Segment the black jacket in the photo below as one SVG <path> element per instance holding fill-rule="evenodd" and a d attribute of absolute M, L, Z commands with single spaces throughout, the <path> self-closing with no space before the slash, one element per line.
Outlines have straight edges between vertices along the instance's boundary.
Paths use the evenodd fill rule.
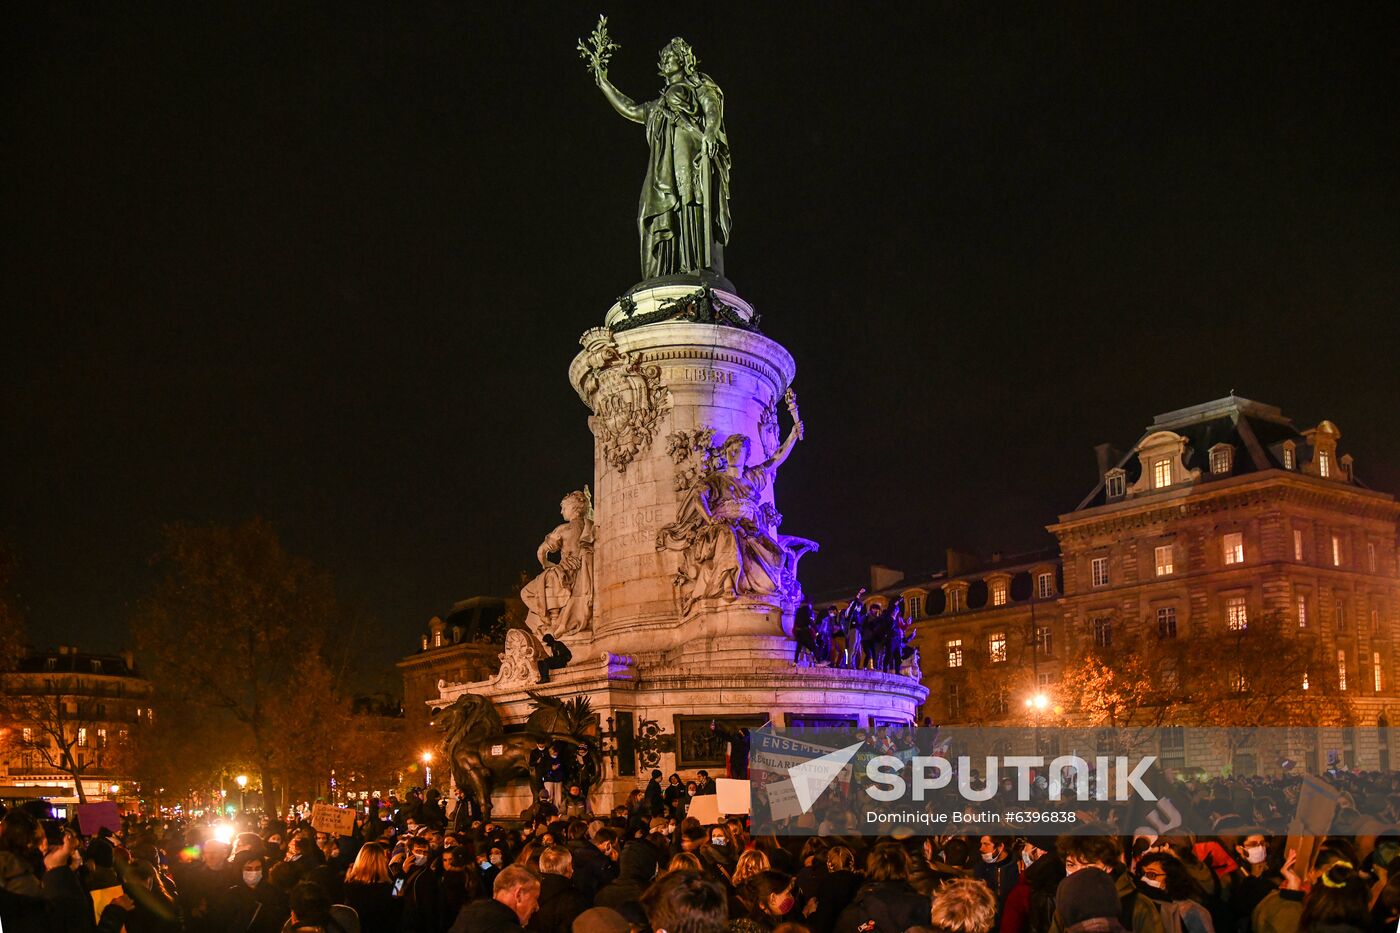
<path fill-rule="evenodd" d="M 854 900 L 841 914 L 835 926 L 836 933 L 901 933 L 917 926 L 926 927 L 929 923 L 930 899 L 917 893 L 907 882 L 901 881 L 867 882 L 857 891 Z"/>
<path fill-rule="evenodd" d="M 517 915 L 511 908 L 491 898 L 483 898 L 472 902 L 463 908 L 450 928 L 449 933 L 520 933 L 524 929 L 519 924 Z"/>
<path fill-rule="evenodd" d="M 347 882 L 344 886 L 345 904 L 355 910 L 360 919 L 362 933 L 397 930 L 402 906 L 400 899 L 393 896 L 391 882 L 369 883 Z"/>
<path fill-rule="evenodd" d="M 616 867 L 609 858 L 590 842 L 583 840 L 579 840 L 568 845 L 572 855 L 574 872 L 572 880 L 575 887 L 591 902 L 601 886 L 608 881 L 616 877 Z"/>
<path fill-rule="evenodd" d="M 526 928 L 534 933 L 571 933 L 573 923 L 577 916 L 590 907 L 589 902 L 573 884 L 570 878 L 551 873 L 541 873 L 539 907 Z"/>

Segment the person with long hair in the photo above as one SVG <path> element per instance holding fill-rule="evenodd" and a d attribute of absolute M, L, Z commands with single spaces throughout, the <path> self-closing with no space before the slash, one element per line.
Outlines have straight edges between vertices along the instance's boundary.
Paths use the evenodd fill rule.
<path fill-rule="evenodd" d="M 1349 860 L 1337 860 L 1321 873 L 1305 897 L 1297 933 L 1366 933 L 1370 928 L 1368 888 Z"/>
<path fill-rule="evenodd" d="M 783 922 L 794 912 L 796 904 L 794 877 L 781 872 L 765 870 L 749 876 L 742 886 L 736 885 L 737 897 L 743 911 L 742 915 L 730 917 L 730 933 L 767 933 Z"/>
<path fill-rule="evenodd" d="M 762 872 L 771 870 L 771 866 L 768 856 L 761 850 L 754 849 L 742 852 L 737 861 L 731 877 L 731 883 L 735 889 L 739 889 L 748 879 Z"/>
<path fill-rule="evenodd" d="M 1204 895 L 1200 886 L 1186 866 L 1171 852 L 1152 852 L 1143 857 L 1138 864 L 1139 877 L 1144 887 L 1142 892 L 1158 906 L 1165 933 L 1214 933 L 1214 925 L 1210 914 L 1202 904 Z"/>
<path fill-rule="evenodd" d="M 381 842 L 367 842 L 360 849 L 345 877 L 345 903 L 356 911 L 360 918 L 362 931 L 396 929 L 402 902 L 393 896 L 393 884 L 390 877 L 387 850 Z"/>

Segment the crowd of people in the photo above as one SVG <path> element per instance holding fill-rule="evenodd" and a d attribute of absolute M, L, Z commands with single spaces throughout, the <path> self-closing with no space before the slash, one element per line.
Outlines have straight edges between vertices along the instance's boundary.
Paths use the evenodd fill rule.
<path fill-rule="evenodd" d="M 1306 866 L 1288 849 L 1278 805 L 1288 792 L 1263 782 L 1226 782 L 1181 799 L 1213 816 L 1212 834 L 1133 839 L 1112 835 L 1018 836 L 752 836 L 745 818 L 700 825 L 654 771 L 647 786 L 603 818 L 539 814 L 509 826 L 448 813 L 434 796 L 374 802 L 346 836 L 317 832 L 305 819 L 260 817 L 235 826 L 127 818 L 121 832 L 103 830 L 90 838 L 28 806 L 7 812 L 0 822 L 0 928 L 6 933 L 151 933 L 522 933 L 1101 933 L 1382 933 L 1400 920 L 1400 785 L 1389 776 L 1343 777 L 1343 808 L 1333 826 L 1347 833 L 1323 838 Z"/>
<path fill-rule="evenodd" d="M 808 603 L 800 606 L 795 616 L 793 634 L 795 642 L 794 663 L 841 668 L 869 669 L 895 674 L 914 652 L 912 645 L 913 621 L 905 616 L 903 599 L 897 596 L 881 608 L 869 608 L 862 599 L 866 591 L 863 587 L 843 609 L 833 604 L 818 615 Z"/>

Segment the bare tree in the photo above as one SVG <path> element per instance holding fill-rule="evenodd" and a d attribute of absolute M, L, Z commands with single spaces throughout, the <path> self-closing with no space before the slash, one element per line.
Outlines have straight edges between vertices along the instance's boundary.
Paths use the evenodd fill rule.
<path fill-rule="evenodd" d="M 91 696 L 73 693 L 72 682 L 59 678 L 13 673 L 5 675 L 4 694 L 0 701 L 5 716 L 17 725 L 6 734 L 8 749 L 36 754 L 49 768 L 63 772 L 72 780 L 80 803 L 87 802 L 82 780 L 86 774 L 113 769 L 128 751 L 128 742 L 123 740 L 120 730 L 114 735 L 109 727 L 112 723 Z"/>

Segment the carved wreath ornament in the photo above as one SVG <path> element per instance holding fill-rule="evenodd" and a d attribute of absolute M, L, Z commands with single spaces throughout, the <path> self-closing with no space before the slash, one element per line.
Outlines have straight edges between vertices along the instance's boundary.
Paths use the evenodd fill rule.
<path fill-rule="evenodd" d="M 582 393 L 594 414 L 593 425 L 607 463 L 621 474 L 636 456 L 650 447 L 661 419 L 671 408 L 669 389 L 660 383 L 661 368 L 654 364 L 642 364 L 639 353 L 623 351 L 607 328 L 594 328 L 583 335 L 580 342 L 586 353 L 588 367 L 581 380 Z"/>

